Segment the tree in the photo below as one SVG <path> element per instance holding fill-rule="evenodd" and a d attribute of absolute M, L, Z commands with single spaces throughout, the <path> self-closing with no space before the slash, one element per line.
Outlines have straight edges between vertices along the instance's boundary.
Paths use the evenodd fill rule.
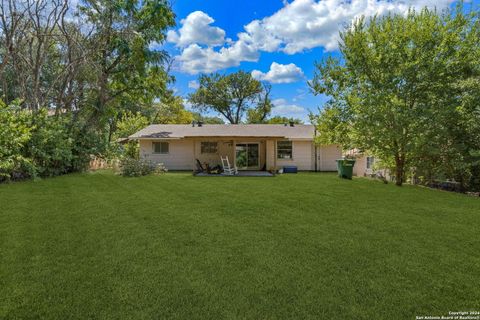
<path fill-rule="evenodd" d="M 274 106 L 270 98 L 271 86 L 269 85 L 263 84 L 263 91 L 257 98 L 258 100 L 256 108 L 252 108 L 247 110 L 247 118 L 246 123 L 265 123 L 270 114 L 272 109 Z"/>
<path fill-rule="evenodd" d="M 170 63 L 169 56 L 165 51 L 154 49 L 163 43 L 168 28 L 174 25 L 174 15 L 167 0 L 0 0 L 0 95 L 9 107 L 2 111 L 5 119 L 18 128 L 22 128 L 14 119 L 27 123 L 29 139 L 20 147 L 6 146 L 8 153 L 0 154 L 0 166 L 5 169 L 2 173 L 12 176 L 54 175 L 86 168 L 92 155 L 104 155 L 110 146 L 109 142 L 121 133 L 125 113 L 139 114 L 150 117 L 153 104 L 168 95 L 167 84 L 175 80 L 168 74 Z M 4 137 L 6 142 L 14 128 L 5 125 Z M 119 133 L 115 133 L 118 120 L 120 124 Z M 18 139 L 26 136 L 18 132 Z M 173 100 L 174 110 L 178 101 Z M 192 115 L 184 111 L 187 117 Z"/>
<path fill-rule="evenodd" d="M 21 105 L 25 108 L 35 111 L 45 107 L 70 108 L 73 101 L 74 91 L 79 90 L 83 85 L 75 81 L 88 64 L 84 60 L 90 54 L 84 40 L 88 33 L 82 31 L 83 26 L 80 20 L 75 23 L 71 22 L 66 15 L 73 13 L 68 0 L 1 0 L 0 5 L 0 37 L 3 41 L 0 45 L 1 62 L 0 66 L 1 86 L 0 90 L 7 104 L 16 99 L 21 99 Z"/>
<path fill-rule="evenodd" d="M 191 123 L 194 119 L 193 113 L 185 109 L 184 103 L 182 98 L 174 95 L 172 91 L 168 91 L 170 92 L 164 96 L 159 103 L 154 103 L 153 107 L 155 111 L 154 112 L 152 123 L 165 124 L 187 124 Z"/>
<path fill-rule="evenodd" d="M 315 124 L 317 129 L 320 133 L 316 138 L 316 143 L 323 145 L 338 144 L 342 145 L 344 149 L 348 150 L 356 146 L 352 144 L 354 140 L 351 136 L 350 120 L 344 108 L 335 107 L 331 105 L 326 105 L 323 109 L 319 110 L 319 115 L 310 114 L 311 122 Z"/>
<path fill-rule="evenodd" d="M 219 117 L 214 117 L 202 115 L 202 114 L 197 112 L 193 112 L 194 121 L 199 122 L 201 122 L 205 124 L 223 124 L 225 123 L 224 120 Z"/>
<path fill-rule="evenodd" d="M 239 71 L 228 75 L 221 75 L 217 73 L 206 75 L 201 75 L 199 79 L 199 88 L 193 93 L 189 95 L 189 100 L 193 105 L 193 107 L 201 111 L 213 111 L 219 113 L 224 117 L 232 124 L 237 124 L 241 122 L 246 112 L 250 109 L 255 107 L 259 109 L 267 110 L 269 103 L 268 92 L 267 87 L 263 86 L 261 82 L 253 78 L 250 73 Z"/>
<path fill-rule="evenodd" d="M 115 132 L 114 139 L 111 143 L 111 147 L 112 151 L 118 154 L 122 154 L 121 152 L 122 150 L 124 155 L 130 158 L 137 158 L 139 155 L 139 148 L 138 141 L 128 141 L 124 144 L 123 148 L 120 148 L 117 140 L 123 138 L 127 138 L 131 135 L 144 128 L 149 124 L 148 118 L 138 112 L 134 113 L 127 111 L 122 114 L 117 124 L 117 129 Z"/>
<path fill-rule="evenodd" d="M 90 119 L 100 126 L 105 122 L 109 122 L 111 132 L 115 127 L 115 118 L 111 117 L 116 113 L 115 109 L 127 108 L 132 105 L 149 105 L 166 91 L 166 85 L 169 80 L 166 67 L 168 55 L 165 51 L 152 50 L 152 44 L 161 43 L 165 40 L 167 29 L 175 24 L 174 15 L 166 0 L 131 0 L 127 1 L 115 0 L 83 0 L 80 9 L 80 13 L 92 27 L 91 36 L 91 44 L 94 48 L 91 59 L 95 72 L 95 85 L 91 87 L 90 100 L 93 106 Z"/>
<path fill-rule="evenodd" d="M 280 116 L 275 116 L 266 120 L 265 123 L 270 124 L 284 124 L 291 123 L 291 122 L 295 124 L 303 124 L 303 121 L 299 119 L 291 117 L 291 118 Z"/>
<path fill-rule="evenodd" d="M 457 111 L 465 92 L 458 87 L 461 81 L 478 76 L 478 60 L 472 59 L 478 52 L 478 20 L 474 14 L 465 15 L 460 8 L 452 18 L 449 14 L 440 16 L 436 12 L 425 9 L 420 12 L 410 11 L 406 16 L 396 15 L 372 18 L 368 22 L 363 18 L 355 22 L 353 26 L 341 33 L 340 50 L 344 59 L 330 58 L 316 65 L 317 70 L 310 86 L 315 94 L 328 94 L 331 98 L 325 108 L 316 119 L 318 129 L 328 142 L 336 142 L 370 151 L 386 161 L 394 164 L 396 184 L 401 186 L 405 179 L 406 170 L 418 164 L 418 155 L 429 145 L 428 155 L 433 157 L 433 152 L 440 153 L 443 147 L 452 150 L 445 142 L 445 138 L 453 139 L 451 129 L 462 121 Z"/>

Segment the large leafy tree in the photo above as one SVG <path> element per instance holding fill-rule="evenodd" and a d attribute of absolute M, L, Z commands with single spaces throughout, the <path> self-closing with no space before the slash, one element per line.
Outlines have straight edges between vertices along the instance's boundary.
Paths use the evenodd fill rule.
<path fill-rule="evenodd" d="M 154 114 L 152 122 L 160 124 L 187 124 L 191 123 L 194 119 L 194 114 L 186 109 L 183 100 L 180 96 L 176 96 L 171 92 L 167 95 L 159 102 L 154 104 Z"/>
<path fill-rule="evenodd" d="M 310 84 L 314 93 L 330 95 L 331 99 L 319 116 L 313 119 L 317 123 L 323 142 L 336 142 L 348 147 L 355 146 L 372 152 L 394 167 L 397 186 L 404 182 L 407 169 L 419 164 L 418 160 L 423 150 L 423 157 L 432 157 L 441 153 L 445 156 L 459 152 L 465 155 L 467 150 L 456 150 L 452 146 L 460 141 L 459 137 L 467 132 L 454 132 L 472 113 L 473 104 L 464 98 L 467 91 L 462 86 L 478 88 L 478 60 L 473 59 L 478 52 L 479 26 L 475 13 L 465 15 L 460 8 L 455 14 L 440 15 L 426 9 L 419 12 L 410 11 L 406 16 L 394 15 L 373 18 L 368 21 L 360 19 L 342 33 L 340 48 L 343 59 L 330 58 L 318 64 L 315 76 Z M 466 103 L 470 106 L 468 111 L 459 107 Z M 444 143 L 447 136 L 451 143 Z M 452 152 L 444 152 L 445 148 Z"/>
<path fill-rule="evenodd" d="M 70 110 L 78 101 L 79 92 L 84 88 L 84 77 L 89 66 L 87 61 L 90 51 L 85 41 L 89 34 L 85 29 L 81 19 L 75 20 L 69 19 L 73 14 L 72 2 L 68 0 L 1 0 L 0 5 L 0 93 L 8 104 L 19 98 L 22 107 L 35 111 L 46 107 Z"/>
<path fill-rule="evenodd" d="M 269 89 L 260 82 L 252 77 L 251 74 L 243 71 L 239 71 L 228 75 L 221 75 L 217 73 L 206 75 L 201 75 L 199 79 L 199 88 L 193 93 L 189 95 L 189 99 L 194 107 L 201 111 L 212 111 L 218 113 L 224 117 L 232 124 L 237 124 L 241 122 L 246 112 L 252 108 L 256 108 L 261 118 L 268 114 L 271 103 L 269 99 Z"/>
<path fill-rule="evenodd" d="M 90 40 L 94 49 L 91 61 L 95 68 L 95 85 L 91 87 L 91 101 L 93 106 L 91 119 L 102 124 L 102 120 L 108 120 L 116 113 L 115 108 L 129 108 L 133 106 L 149 105 L 157 98 L 164 94 L 169 77 L 166 71 L 167 60 L 168 56 L 166 52 L 152 49 L 153 45 L 162 43 L 165 39 L 166 29 L 174 25 L 174 15 L 167 0 L 83 0 L 80 9 L 81 15 L 85 17 L 92 27 Z M 111 129 L 115 124 L 110 120 Z"/>
<path fill-rule="evenodd" d="M 266 122 L 271 113 L 272 109 L 274 106 L 270 98 L 271 89 L 271 85 L 264 84 L 263 86 L 264 90 L 262 94 L 258 96 L 257 106 L 255 108 L 251 108 L 247 110 L 247 117 L 246 122 L 255 124 L 264 123 Z"/>
<path fill-rule="evenodd" d="M 1 0 L 0 5 L 0 95 L 9 107 L 2 106 L 5 121 L 13 121 L 6 131 L 0 130 L 0 140 L 9 141 L 13 131 L 19 138 L 7 143 L 0 153 L 0 172 L 10 176 L 54 175 L 85 168 L 92 154 L 104 154 L 118 127 L 121 132 L 125 114 L 141 115 L 151 119 L 154 102 L 161 100 L 168 95 L 167 84 L 175 79 L 168 75 L 169 57 L 165 51 L 153 49 L 162 46 L 167 28 L 174 25 L 174 15 L 167 0 Z M 12 118 L 27 120 L 28 135 Z M 28 140 L 19 147 L 21 141 L 28 136 Z"/>

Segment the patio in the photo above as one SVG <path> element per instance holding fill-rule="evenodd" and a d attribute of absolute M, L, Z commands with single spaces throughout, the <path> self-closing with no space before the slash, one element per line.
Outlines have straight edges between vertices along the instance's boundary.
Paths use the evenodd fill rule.
<path fill-rule="evenodd" d="M 267 171 L 238 171 L 238 174 L 234 175 L 215 174 L 211 174 L 206 172 L 202 172 L 194 174 L 196 176 L 206 176 L 227 177 L 272 177 L 275 175 Z"/>

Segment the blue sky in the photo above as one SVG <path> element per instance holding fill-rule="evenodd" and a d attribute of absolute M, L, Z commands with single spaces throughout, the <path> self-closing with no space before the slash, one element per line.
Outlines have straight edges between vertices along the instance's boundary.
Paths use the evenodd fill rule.
<path fill-rule="evenodd" d="M 404 13 L 410 7 L 421 8 L 425 6 L 441 10 L 453 5 L 453 0 L 319 0 L 248 0 L 236 1 L 214 0 L 177 0 L 172 4 L 177 17 L 177 26 L 168 32 L 168 42 L 163 47 L 174 57 L 173 74 L 177 80 L 173 87 L 178 94 L 185 97 L 196 88 L 199 73 L 213 72 L 228 73 L 241 69 L 252 73 L 257 79 L 268 82 L 272 85 L 272 97 L 275 107 L 272 114 L 300 118 L 307 121 L 309 110 L 314 112 L 326 102 L 327 97 L 315 96 L 308 90 L 307 81 L 313 77 L 314 63 L 330 55 L 337 55 L 338 33 L 344 26 L 360 15 L 384 14 L 389 12 Z M 474 0 L 476 6 L 480 0 Z"/>

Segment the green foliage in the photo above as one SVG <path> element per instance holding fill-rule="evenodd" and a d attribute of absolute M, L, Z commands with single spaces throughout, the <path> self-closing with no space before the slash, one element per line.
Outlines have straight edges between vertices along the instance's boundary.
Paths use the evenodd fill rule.
<path fill-rule="evenodd" d="M 91 155 L 105 153 L 105 147 L 100 133 L 85 125 L 85 121 L 78 116 L 73 116 L 66 114 L 56 116 L 48 115 L 47 109 L 41 109 L 37 112 L 24 111 L 16 104 L 8 106 L 0 101 L 0 182 L 5 181 L 29 178 L 54 176 L 74 171 L 81 171 L 87 168 Z"/>
<path fill-rule="evenodd" d="M 24 156 L 22 152 L 25 146 L 31 139 L 33 127 L 29 126 L 29 120 L 30 116 L 29 112 L 22 110 L 16 105 L 7 106 L 4 102 L 0 100 L 0 182 L 23 176 L 34 176 L 35 172 L 32 167 L 30 159 Z"/>
<path fill-rule="evenodd" d="M 74 141 L 68 130 L 68 125 L 69 121 L 68 117 L 58 116 L 48 116 L 46 109 L 42 109 L 30 118 L 30 127 L 33 128 L 31 138 L 26 146 L 25 155 L 32 160 L 32 162 L 36 169 L 39 176 L 53 176 L 62 174 L 71 171 L 73 156 L 72 150 Z"/>
<path fill-rule="evenodd" d="M 110 154 L 106 157 L 109 158 L 128 157 L 129 158 L 138 158 L 139 150 L 138 141 L 128 141 L 125 143 L 119 140 L 125 139 L 136 132 L 144 128 L 149 124 L 149 120 L 143 115 L 138 112 L 135 113 L 128 111 L 123 113 L 120 119 L 117 123 L 117 127 L 114 135 L 113 136 L 113 140 L 110 144 L 110 149 L 109 147 Z"/>
<path fill-rule="evenodd" d="M 321 145 L 338 144 L 342 145 L 345 150 L 354 147 L 350 145 L 351 141 L 350 132 L 348 125 L 348 121 L 342 113 L 344 110 L 340 108 L 336 108 L 328 105 L 321 110 L 319 115 L 310 114 L 310 121 L 315 124 L 320 135 L 317 135 L 316 142 Z"/>
<path fill-rule="evenodd" d="M 239 71 L 228 75 L 221 75 L 217 73 L 206 75 L 201 75 L 199 79 L 199 88 L 193 93 L 189 95 L 189 100 L 195 108 L 201 111 L 212 111 L 220 114 L 233 124 L 237 124 L 241 122 L 244 115 L 255 103 L 262 108 L 268 108 L 269 101 L 262 100 L 262 96 L 265 92 L 265 88 L 262 86 L 261 82 L 253 78 L 250 73 Z"/>
<path fill-rule="evenodd" d="M 171 93 L 164 96 L 160 103 L 155 103 L 154 106 L 156 113 L 153 119 L 153 123 L 164 124 L 187 124 L 191 123 L 194 119 L 193 113 L 185 109 L 184 105 L 183 100 L 180 96 L 176 96 Z"/>
<path fill-rule="evenodd" d="M 467 168 L 472 162 L 470 151 L 479 149 L 477 112 L 479 104 L 479 48 L 480 28 L 477 13 L 464 14 L 461 7 L 455 13 L 442 15 L 425 9 L 420 12 L 410 11 L 406 16 L 394 15 L 373 18 L 367 23 L 363 18 L 341 34 L 342 41 L 340 48 L 343 56 L 342 60 L 330 58 L 316 65 L 317 71 L 310 85 L 314 93 L 330 95 L 331 99 L 317 117 L 312 117 L 320 133 L 320 143 L 340 143 L 346 148 L 354 147 L 369 151 L 388 162 L 394 163 L 397 184 L 402 185 L 407 169 L 414 167 L 432 177 L 441 173 L 448 177 L 457 179 L 465 185 L 469 175 Z"/>
<path fill-rule="evenodd" d="M 291 118 L 279 116 L 275 116 L 266 120 L 265 123 L 270 124 L 283 124 L 292 122 L 296 124 L 303 124 L 303 121 L 299 119 L 291 117 Z"/>
<path fill-rule="evenodd" d="M 72 149 L 72 166 L 71 164 L 72 171 L 82 171 L 86 170 L 91 159 L 91 155 L 103 155 L 107 150 L 107 145 L 105 144 L 105 140 L 103 136 L 103 132 L 97 130 L 93 127 L 88 126 L 84 119 L 79 119 L 75 117 L 72 117 L 72 121 L 69 126 L 70 128 L 70 133 L 73 140 Z"/>
<path fill-rule="evenodd" d="M 255 108 L 251 108 L 247 110 L 247 116 L 246 123 L 256 123 L 258 124 L 266 122 L 269 115 L 270 115 L 271 111 L 274 106 L 270 98 L 271 86 L 263 84 L 264 91 L 258 96 L 258 100 L 257 104 Z"/>
<path fill-rule="evenodd" d="M 120 164 L 120 175 L 127 177 L 134 177 L 143 176 L 155 173 L 156 174 L 161 174 L 167 172 L 167 170 L 163 164 L 155 164 L 150 161 L 142 159 L 124 158 Z"/>
<path fill-rule="evenodd" d="M 118 144 L 109 142 L 134 132 L 150 122 L 155 113 L 154 101 L 171 99 L 173 106 L 168 116 L 178 118 L 171 121 L 190 121 L 192 116 L 178 107 L 178 99 L 167 88 L 167 84 L 175 80 L 168 73 L 169 57 L 167 53 L 154 47 L 165 42 L 167 29 L 175 24 L 175 17 L 167 0 L 84 0 L 73 6 L 71 0 L 61 1 L 37 0 L 33 6 L 30 1 L 5 0 L 0 11 L 0 96 L 4 97 L 10 106 L 1 105 L 0 152 L 0 180 L 16 179 L 39 176 L 49 176 L 86 169 L 92 155 L 104 157 L 118 154 Z M 133 155 L 137 149 L 135 144 L 131 143 L 126 146 L 127 154 Z M 46 111 L 41 109 L 53 106 L 55 110 Z"/>
<path fill-rule="evenodd" d="M 218 117 L 214 117 L 202 115 L 202 114 L 197 112 L 193 112 L 194 121 L 198 122 L 199 121 L 204 123 L 205 124 L 223 124 L 225 123 L 224 120 Z"/>
<path fill-rule="evenodd" d="M 127 138 L 131 135 L 140 130 L 144 128 L 149 124 L 149 120 L 139 112 L 135 113 L 128 111 L 123 113 L 121 117 L 119 122 L 117 122 L 117 128 L 115 132 L 115 136 L 117 139 L 122 138 Z"/>
<path fill-rule="evenodd" d="M 92 106 L 92 118 L 101 123 L 113 113 L 112 108 L 129 108 L 136 105 L 149 105 L 166 91 L 166 83 L 170 80 L 164 68 L 168 55 L 165 51 L 154 50 L 150 47 L 154 43 L 162 43 L 165 39 L 166 29 L 174 25 L 174 15 L 167 1 L 163 0 L 133 0 L 129 1 L 85 0 L 80 7 L 81 13 L 93 27 L 91 39 L 95 48 L 100 48 L 91 58 L 91 62 L 96 68 L 94 75 L 98 84 L 91 93 L 90 98 Z"/>

